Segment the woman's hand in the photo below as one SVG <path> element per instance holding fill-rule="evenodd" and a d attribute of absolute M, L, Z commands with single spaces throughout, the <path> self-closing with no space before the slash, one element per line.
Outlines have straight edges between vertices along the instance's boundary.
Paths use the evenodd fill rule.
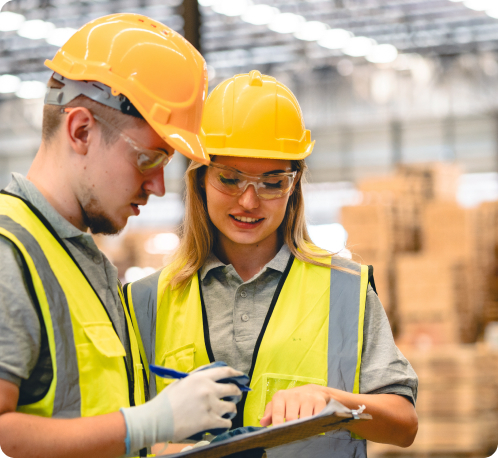
<path fill-rule="evenodd" d="M 264 415 L 260 422 L 261 426 L 277 425 L 281 424 L 285 421 L 289 421 L 312 416 L 322 411 L 331 398 L 326 388 L 313 384 L 309 384 L 300 387 L 279 391 L 273 396 L 272 401 L 267 404 Z"/>
<path fill-rule="evenodd" d="M 265 426 L 282 424 L 284 420 L 288 421 L 311 416 L 319 413 L 332 398 L 351 409 L 355 409 L 362 405 L 367 405 L 364 413 L 372 414 L 372 420 L 358 423 L 354 422 L 344 427 L 364 438 L 375 442 L 391 444 L 406 448 L 412 444 L 418 430 L 418 418 L 413 404 L 407 399 L 402 396 L 394 394 L 355 394 L 332 388 L 309 384 L 301 387 L 276 392 L 270 403 L 266 407 L 265 413 L 260 423 Z"/>

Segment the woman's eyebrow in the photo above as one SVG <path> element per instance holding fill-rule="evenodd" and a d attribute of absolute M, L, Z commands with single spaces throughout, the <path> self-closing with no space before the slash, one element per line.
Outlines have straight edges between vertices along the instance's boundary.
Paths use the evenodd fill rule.
<path fill-rule="evenodd" d="M 290 174 L 290 171 L 288 171 L 281 169 L 276 169 L 278 170 L 267 171 L 269 172 L 265 172 L 261 175 L 266 175 L 280 173 L 285 173 L 289 172 Z"/>

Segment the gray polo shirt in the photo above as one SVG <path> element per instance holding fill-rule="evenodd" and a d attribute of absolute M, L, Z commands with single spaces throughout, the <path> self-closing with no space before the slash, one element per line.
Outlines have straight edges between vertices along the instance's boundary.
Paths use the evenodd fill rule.
<path fill-rule="evenodd" d="M 12 243 L 0 236 L 0 378 L 16 384 L 20 389 L 20 400 L 25 395 L 29 398 L 33 390 L 43 390 L 50 382 L 52 376 L 49 352 L 42 347 L 42 329 L 38 316 L 27 288 L 19 253 Z M 82 269 L 102 301 L 126 350 L 128 364 L 130 360 L 129 344 L 124 314 L 117 290 L 117 270 L 97 247 L 90 234 L 82 232 L 61 216 L 42 195 L 35 185 L 20 174 L 13 173 L 13 181 L 4 189 L 27 200 L 39 210 L 52 226 L 63 241 Z M 24 383 L 31 375 L 29 393 L 22 393 L 26 389 Z"/>
<path fill-rule="evenodd" d="M 237 273 L 233 266 L 223 264 L 212 252 L 200 271 L 201 285 L 208 321 L 210 340 L 214 358 L 248 374 L 251 364 L 255 345 L 271 303 L 279 281 L 288 263 L 291 252 L 285 243 L 272 261 L 266 264 L 261 271 L 245 283 Z M 406 397 L 415 405 L 417 395 L 418 379 L 412 367 L 396 346 L 394 342 L 390 325 L 383 307 L 376 293 L 369 285 L 367 293 L 364 328 L 364 337 L 360 377 L 360 394 L 398 394 Z"/>

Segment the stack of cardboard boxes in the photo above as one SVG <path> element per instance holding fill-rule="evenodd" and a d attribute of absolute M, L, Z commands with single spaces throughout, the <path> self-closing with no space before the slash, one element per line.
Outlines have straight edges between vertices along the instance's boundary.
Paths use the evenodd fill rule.
<path fill-rule="evenodd" d="M 419 376 L 419 390 L 417 404 L 417 411 L 419 418 L 419 430 L 414 444 L 406 449 L 380 444 L 369 443 L 368 448 L 370 458 L 383 456 L 404 455 L 426 457 L 435 456 L 456 457 L 471 456 L 484 458 L 493 454 L 498 444 L 498 385 L 497 381 L 498 367 L 498 353 L 478 344 L 435 346 L 429 351 L 405 348 L 404 352 Z"/>
<path fill-rule="evenodd" d="M 408 449 L 371 444 L 372 455 L 409 453 L 413 455 L 426 456 L 448 453 L 471 453 L 485 457 L 488 450 L 498 445 L 498 386 L 495 381 L 498 377 L 497 352 L 475 343 L 482 339 L 486 325 L 492 321 L 498 321 L 498 203 L 487 203 L 472 209 L 462 208 L 455 202 L 460 170 L 455 164 L 401 165 L 393 175 L 384 179 L 366 180 L 358 185 L 364 196 L 362 205 L 343 208 L 342 223 L 348 233 L 348 247 L 357 261 L 373 265 L 378 292 L 392 325 L 397 343 L 417 371 L 420 381 L 417 409 L 419 417 L 419 432 L 415 443 Z"/>

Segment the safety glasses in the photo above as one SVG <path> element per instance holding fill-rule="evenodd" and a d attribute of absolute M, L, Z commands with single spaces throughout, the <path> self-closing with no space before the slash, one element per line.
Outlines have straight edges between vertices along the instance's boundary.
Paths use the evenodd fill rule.
<path fill-rule="evenodd" d="M 130 159 L 133 165 L 135 165 L 142 174 L 147 175 L 154 173 L 157 170 L 166 166 L 173 157 L 174 149 L 167 150 L 157 149 L 149 149 L 143 146 L 138 142 L 122 132 L 121 130 L 99 116 L 94 114 L 93 115 L 95 120 L 118 132 L 120 136 L 131 148 Z"/>
<path fill-rule="evenodd" d="M 233 168 L 212 162 L 207 168 L 207 178 L 209 183 L 216 189 L 225 194 L 233 196 L 240 196 L 245 192 L 249 185 L 253 185 L 258 197 L 265 200 L 277 199 L 287 194 L 291 191 L 297 172 L 271 173 L 259 175 L 253 175 L 241 172 Z"/>
<path fill-rule="evenodd" d="M 143 146 L 141 144 L 124 133 L 118 128 L 98 115 L 92 113 L 92 115 L 96 121 L 107 126 L 109 128 L 117 131 L 121 137 L 131 148 L 128 154 L 128 159 L 142 174 L 147 175 L 155 173 L 158 169 L 166 166 L 172 158 L 175 150 L 172 148 L 163 150 L 161 149 L 150 149 Z M 62 112 L 69 113 L 75 108 L 65 108 Z"/>

